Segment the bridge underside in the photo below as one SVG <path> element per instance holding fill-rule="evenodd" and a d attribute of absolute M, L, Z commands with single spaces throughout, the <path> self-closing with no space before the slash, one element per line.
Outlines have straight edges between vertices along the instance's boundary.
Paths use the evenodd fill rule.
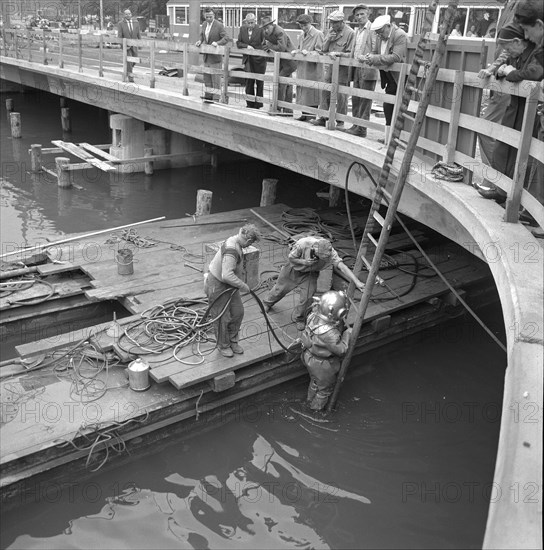
<path fill-rule="evenodd" d="M 348 168 L 353 161 L 363 162 L 377 181 L 386 148 L 368 140 L 355 140 L 339 132 L 333 132 L 283 119 L 277 119 L 261 112 L 232 110 L 220 105 L 202 103 L 198 99 L 175 96 L 167 92 L 147 88 L 141 89 L 134 84 L 101 79 L 102 84 L 84 75 L 78 75 L 78 80 L 58 74 L 63 72 L 50 68 L 48 74 L 10 65 L 3 65 L 0 74 L 3 79 L 85 103 L 113 112 L 131 116 L 148 123 L 246 155 L 344 189 Z M 400 212 L 430 227 L 483 258 L 469 233 L 447 209 L 416 188 L 409 185 L 405 188 L 399 208 Z M 364 171 L 355 166 L 351 172 L 348 184 L 349 190 L 364 197 L 373 197 L 374 185 Z M 392 189 L 395 169 L 389 183 Z"/>

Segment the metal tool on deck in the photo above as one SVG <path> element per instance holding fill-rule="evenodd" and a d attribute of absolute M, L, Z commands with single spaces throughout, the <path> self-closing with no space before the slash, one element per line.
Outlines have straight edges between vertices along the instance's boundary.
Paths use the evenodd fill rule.
<path fill-rule="evenodd" d="M 458 0 L 452 0 L 446 11 L 444 21 L 441 27 L 437 48 L 434 53 L 430 67 L 424 72 L 425 82 L 423 90 L 420 94 L 418 109 L 415 117 L 408 115 L 408 107 L 414 92 L 419 92 L 416 82 L 420 68 L 424 62 L 423 58 L 437 7 L 437 0 L 431 0 L 426 12 L 426 16 L 406 83 L 393 130 L 368 217 L 353 272 L 358 275 L 364 263 L 370 266 L 367 281 L 358 308 L 356 320 L 353 327 L 350 344 L 341 366 L 334 389 L 327 406 L 328 411 L 332 410 L 336 402 L 341 385 L 346 375 L 371 297 L 376 278 L 386 247 L 406 180 L 428 106 L 430 102 L 440 63 L 446 51 L 447 39 L 455 18 Z M 385 188 L 388 182 L 396 150 L 398 146 L 405 151 L 392 194 L 388 193 Z M 406 119 L 412 122 L 409 139 L 406 144 L 399 139 Z M 377 212 L 385 196 L 389 204 L 385 219 Z M 377 242 L 371 235 L 381 226 L 380 236 Z M 370 245 L 375 248 L 371 261 L 367 257 Z M 355 284 L 351 283 L 348 292 L 348 296 L 353 296 Z"/>

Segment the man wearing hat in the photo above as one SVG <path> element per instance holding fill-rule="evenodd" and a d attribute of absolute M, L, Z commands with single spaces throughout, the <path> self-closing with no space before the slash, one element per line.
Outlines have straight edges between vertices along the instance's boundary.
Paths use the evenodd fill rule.
<path fill-rule="evenodd" d="M 352 52 L 352 57 L 356 60 L 363 62 L 365 55 L 374 52 L 377 37 L 374 31 L 370 30 L 371 24 L 369 20 L 369 7 L 364 4 L 359 4 L 353 10 L 353 17 L 358 26 L 355 30 L 355 35 Z M 374 91 L 378 75 L 377 69 L 363 65 L 360 67 L 356 67 L 354 73 L 353 84 L 354 88 L 365 90 Z M 369 120 L 372 102 L 370 99 L 354 96 L 352 96 L 352 112 L 353 116 L 365 120 Z M 366 137 L 367 133 L 367 128 L 363 126 L 353 125 L 346 133 L 362 137 Z"/>
<path fill-rule="evenodd" d="M 264 31 L 264 51 L 290 52 L 294 49 L 293 45 L 289 37 L 281 27 L 275 24 L 275 22 L 270 16 L 266 16 L 261 19 L 261 27 Z M 288 59 L 281 59 L 279 77 L 290 77 L 297 67 L 296 61 Z M 278 101 L 292 103 L 293 94 L 291 85 L 280 83 L 278 87 Z M 280 107 L 279 112 L 292 114 L 292 108 Z"/>
<path fill-rule="evenodd" d="M 330 27 L 323 44 L 322 53 L 328 53 L 333 60 L 340 57 L 350 58 L 354 40 L 354 32 L 349 26 L 345 24 L 343 11 L 338 10 L 331 13 L 328 17 L 330 23 Z M 344 86 L 349 86 L 349 67 L 345 66 L 340 66 L 339 71 L 339 79 L 338 84 Z M 337 112 L 344 115 L 347 114 L 347 94 L 338 94 Z M 330 91 L 322 91 L 321 96 L 321 100 L 319 108 L 323 110 L 329 110 L 330 102 Z M 323 81 L 329 83 L 332 81 L 332 65 L 324 65 Z M 310 123 L 319 126 L 326 126 L 326 117 L 320 117 Z M 343 122 L 338 122 L 337 127 L 343 128 Z"/>
<path fill-rule="evenodd" d="M 396 63 L 404 63 L 407 55 L 407 36 L 405 32 L 392 23 L 390 15 L 383 15 L 376 18 L 371 25 L 371 31 L 375 32 L 377 36 L 376 44 L 373 53 L 364 55 L 362 60 L 369 65 L 388 67 Z M 394 95 L 397 93 L 398 75 L 386 69 L 380 69 L 380 73 L 381 85 L 386 94 Z M 394 109 L 394 104 L 390 103 L 384 103 L 383 108 L 386 122 L 384 139 L 380 141 L 387 145 L 389 141 L 391 122 Z"/>
<path fill-rule="evenodd" d="M 264 33 L 262 28 L 256 26 L 256 17 L 254 13 L 247 13 L 244 24 L 240 29 L 237 41 L 237 46 L 239 49 L 258 50 L 263 49 L 264 39 Z M 263 80 L 246 79 L 245 94 L 248 96 L 254 96 L 256 101 L 252 101 L 248 98 L 246 99 L 247 107 L 258 109 L 262 108 L 263 104 L 256 99 L 263 96 Z M 266 71 L 267 61 L 266 57 L 245 55 L 244 54 L 243 59 L 244 70 L 249 73 L 264 74 Z"/>
<path fill-rule="evenodd" d="M 283 266 L 273 287 L 267 294 L 263 302 L 269 311 L 278 302 L 291 291 L 298 287 L 300 289 L 299 302 L 294 311 L 297 330 L 304 330 L 307 313 L 310 309 L 313 302 L 312 298 L 316 291 L 319 272 L 331 265 L 350 281 L 362 292 L 365 286 L 341 259 L 338 253 L 327 239 L 315 236 L 301 237 L 292 247 L 288 257 L 289 263 Z"/>

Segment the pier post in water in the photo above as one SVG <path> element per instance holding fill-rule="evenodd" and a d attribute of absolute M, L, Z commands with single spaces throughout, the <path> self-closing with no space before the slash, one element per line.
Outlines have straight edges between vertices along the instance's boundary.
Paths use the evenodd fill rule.
<path fill-rule="evenodd" d="M 31 144 L 30 154 L 31 160 L 31 171 L 35 173 L 40 172 L 42 168 L 42 144 Z"/>
<path fill-rule="evenodd" d="M 70 108 L 66 107 L 62 107 L 64 108 L 61 108 L 61 117 L 62 131 L 65 132 L 71 132 L 71 125 Z"/>
<path fill-rule="evenodd" d="M 68 107 L 68 101 L 66 97 L 60 97 L 60 109 Z"/>
<path fill-rule="evenodd" d="M 212 191 L 200 189 L 197 192 L 197 198 L 195 215 L 197 216 L 206 215 L 211 213 L 212 198 L 213 194 Z"/>
<path fill-rule="evenodd" d="M 11 113 L 14 111 L 14 101 L 12 98 L 8 98 L 5 102 L 7 114 L 8 121 L 10 118 Z"/>
<path fill-rule="evenodd" d="M 152 160 L 145 162 L 144 169 L 146 175 L 153 175 L 154 171 L 154 164 Z M 151 157 L 153 154 L 153 149 L 151 148 L 144 148 L 144 156 L 147 157 Z"/>
<path fill-rule="evenodd" d="M 71 179 L 71 172 L 68 168 L 70 163 L 70 159 L 66 157 L 55 157 L 56 168 L 58 181 L 58 186 L 62 188 L 68 188 L 72 186 Z"/>
<path fill-rule="evenodd" d="M 265 178 L 262 182 L 262 191 L 260 203 L 260 207 L 269 206 L 275 204 L 276 196 L 276 192 L 278 180 L 271 178 Z"/>
<path fill-rule="evenodd" d="M 21 117 L 20 113 L 12 112 L 10 114 L 11 136 L 13 138 L 21 138 L 22 136 L 21 121 Z"/>
<path fill-rule="evenodd" d="M 341 205 L 342 203 L 342 190 L 338 187 L 331 185 L 330 184 L 329 195 L 329 206 L 332 207 L 337 207 Z"/>

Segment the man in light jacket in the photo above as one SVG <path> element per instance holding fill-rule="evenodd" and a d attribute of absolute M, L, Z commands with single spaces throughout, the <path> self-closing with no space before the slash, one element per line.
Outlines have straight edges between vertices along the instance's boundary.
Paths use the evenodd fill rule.
<path fill-rule="evenodd" d="M 215 12 L 210 8 L 205 9 L 205 21 L 202 26 L 199 39 L 195 44 L 198 48 L 203 44 L 207 44 L 216 47 L 225 45 L 231 40 L 223 24 L 215 19 Z M 218 101 L 220 97 L 221 75 L 216 74 L 204 73 L 204 82 L 206 89 L 204 96 L 206 100 Z M 218 69 L 222 68 L 222 55 L 204 53 L 204 67 Z"/>
<path fill-rule="evenodd" d="M 369 18 L 369 9 L 367 5 L 363 4 L 359 4 L 352 11 L 355 21 L 358 25 L 355 31 L 355 37 L 352 52 L 352 57 L 356 60 L 363 62 L 365 56 L 375 50 L 377 37 L 375 32 L 370 29 L 371 25 Z M 374 91 L 378 75 L 378 70 L 364 65 L 355 68 L 353 82 L 353 87 L 357 89 Z M 369 121 L 372 103 L 372 99 L 368 99 L 355 96 L 352 96 L 352 116 Z M 367 137 L 367 128 L 354 124 L 346 133 L 363 137 Z"/>
<path fill-rule="evenodd" d="M 141 39 L 139 24 L 137 20 L 132 20 L 132 12 L 127 8 L 124 12 L 124 18 L 118 25 L 118 38 L 135 39 Z M 133 71 L 134 63 L 127 61 L 126 66 L 126 70 L 129 82 L 133 82 Z M 127 49 L 127 56 L 136 57 L 138 56 L 138 49 L 134 46 L 129 46 Z"/>
<path fill-rule="evenodd" d="M 387 67 L 397 63 L 405 63 L 407 55 L 407 34 L 393 23 L 392 24 L 390 15 L 383 15 L 376 18 L 371 25 L 371 30 L 377 34 L 376 45 L 373 54 L 366 54 L 363 59 L 368 64 L 372 66 L 381 66 L 380 71 L 381 85 L 386 94 L 394 95 L 397 93 L 398 79 L 397 73 L 389 71 Z M 378 140 L 386 145 L 389 143 L 390 129 L 394 107 L 394 103 L 384 103 L 383 109 L 386 121 L 385 134 L 384 139 Z"/>

